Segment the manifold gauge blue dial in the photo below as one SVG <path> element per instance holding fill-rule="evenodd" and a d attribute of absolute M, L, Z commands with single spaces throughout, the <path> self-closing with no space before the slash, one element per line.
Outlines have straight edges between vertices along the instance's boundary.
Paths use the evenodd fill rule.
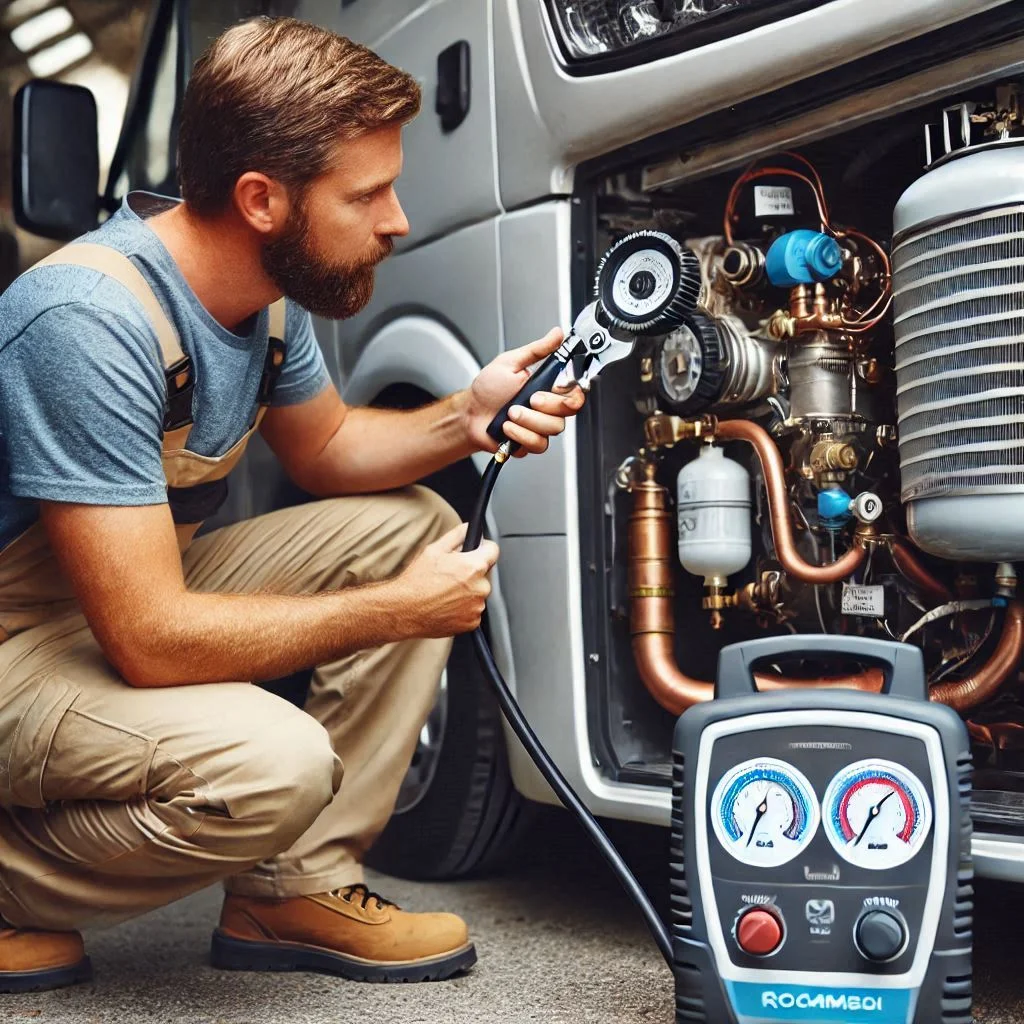
<path fill-rule="evenodd" d="M 932 809 L 928 794 L 917 776 L 901 765 L 884 760 L 870 759 L 851 764 L 836 775 L 827 788 L 823 802 L 823 813 L 826 835 L 837 853 L 850 863 L 863 868 L 880 870 L 894 868 L 911 860 L 923 846 L 931 827 Z"/>
<path fill-rule="evenodd" d="M 711 803 L 712 827 L 721 845 L 738 861 L 756 867 L 777 867 L 790 861 L 806 848 L 813 838 L 820 824 L 820 812 L 817 798 L 809 781 L 799 770 L 784 761 L 763 757 L 739 763 L 724 775 L 715 787 Z"/>

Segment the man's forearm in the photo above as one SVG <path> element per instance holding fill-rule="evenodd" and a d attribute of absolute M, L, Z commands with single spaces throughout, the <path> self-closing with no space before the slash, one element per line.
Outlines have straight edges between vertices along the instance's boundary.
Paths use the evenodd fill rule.
<path fill-rule="evenodd" d="M 230 681 L 265 681 L 338 658 L 351 652 L 418 635 L 413 608 L 394 580 L 310 596 L 288 596 L 268 594 L 221 595 L 186 592 L 160 615 L 158 623 L 139 623 L 128 632 L 135 638 L 130 650 L 121 651 L 112 659 L 130 684 L 144 687 Z"/>
<path fill-rule="evenodd" d="M 369 493 L 405 486 L 472 454 L 475 449 L 469 440 L 465 420 L 466 392 L 460 392 L 415 410 L 396 410 L 355 407 L 349 409 L 341 426 L 315 462 L 305 472 L 301 485 L 321 497 L 345 493 Z"/>

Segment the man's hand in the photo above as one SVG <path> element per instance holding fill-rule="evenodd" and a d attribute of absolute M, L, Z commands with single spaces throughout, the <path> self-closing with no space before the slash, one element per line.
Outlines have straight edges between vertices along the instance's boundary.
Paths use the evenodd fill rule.
<path fill-rule="evenodd" d="M 403 602 L 410 610 L 412 636 L 444 638 L 474 630 L 480 623 L 491 588 L 488 575 L 498 558 L 499 548 L 493 541 L 483 540 L 477 549 L 463 553 L 461 548 L 466 536 L 467 524 L 463 523 L 423 549 L 392 583 L 403 596 Z"/>
<path fill-rule="evenodd" d="M 467 435 L 476 450 L 495 451 L 497 446 L 485 431 L 500 409 L 519 392 L 530 376 L 528 367 L 554 352 L 562 342 L 564 336 L 561 328 L 554 328 L 542 339 L 503 353 L 481 370 L 466 395 L 465 415 Z M 550 437 L 560 434 L 564 430 L 566 418 L 575 415 L 584 404 L 585 395 L 577 385 L 567 395 L 558 395 L 548 392 L 538 392 L 532 396 L 529 407 L 513 406 L 503 430 L 507 437 L 521 446 L 518 455 L 543 453 L 547 449 Z"/>

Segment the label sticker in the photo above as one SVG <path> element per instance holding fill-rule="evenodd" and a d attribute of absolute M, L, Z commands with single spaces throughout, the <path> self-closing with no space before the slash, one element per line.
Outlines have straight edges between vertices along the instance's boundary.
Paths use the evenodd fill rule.
<path fill-rule="evenodd" d="M 795 212 L 792 189 L 788 186 L 772 186 L 758 185 L 754 187 L 755 216 L 792 216 Z"/>
<path fill-rule="evenodd" d="M 805 913 L 811 935 L 826 937 L 831 935 L 831 928 L 835 921 L 835 907 L 833 901 L 825 899 L 811 899 L 806 902 Z"/>
<path fill-rule="evenodd" d="M 874 618 L 884 617 L 884 587 L 880 585 L 867 586 L 851 584 L 844 584 L 842 592 L 841 607 L 842 614 Z"/>

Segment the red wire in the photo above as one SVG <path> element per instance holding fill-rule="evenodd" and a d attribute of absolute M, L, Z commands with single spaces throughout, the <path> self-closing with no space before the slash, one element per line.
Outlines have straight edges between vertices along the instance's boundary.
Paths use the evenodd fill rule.
<path fill-rule="evenodd" d="M 815 182 L 803 174 L 790 168 L 773 166 L 745 170 L 733 184 L 726 202 L 724 221 L 724 235 L 729 244 L 733 243 L 731 222 L 739 189 L 745 184 L 763 177 L 776 175 L 792 177 L 802 181 L 810 188 L 815 198 L 822 230 L 831 233 L 825 199 Z"/>

